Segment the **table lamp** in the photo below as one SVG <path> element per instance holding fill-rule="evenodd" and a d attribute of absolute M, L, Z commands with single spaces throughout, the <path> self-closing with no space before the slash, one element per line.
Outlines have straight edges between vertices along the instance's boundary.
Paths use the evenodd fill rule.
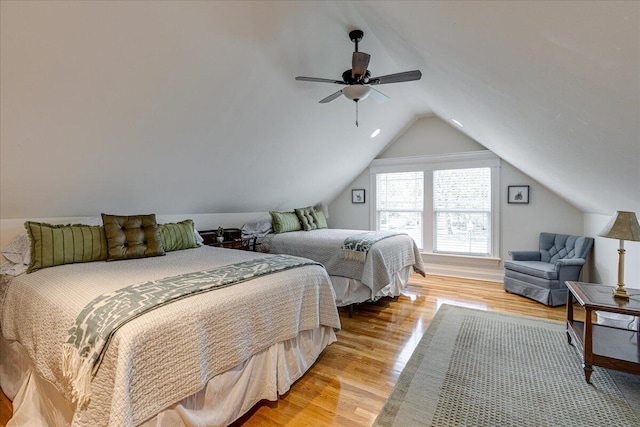
<path fill-rule="evenodd" d="M 620 245 L 618 251 L 619 256 L 618 269 L 618 280 L 617 287 L 614 292 L 614 297 L 628 300 L 629 296 L 624 286 L 624 256 L 625 252 L 624 245 L 624 240 L 635 241 L 640 241 L 640 226 L 634 212 L 618 211 L 598 235 L 602 237 L 611 238 L 620 240 Z"/>

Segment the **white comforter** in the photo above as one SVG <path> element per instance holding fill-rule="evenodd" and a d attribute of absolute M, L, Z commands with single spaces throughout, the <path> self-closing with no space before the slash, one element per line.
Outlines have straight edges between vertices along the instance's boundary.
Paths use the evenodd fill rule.
<path fill-rule="evenodd" d="M 371 298 L 375 295 L 384 287 L 393 281 L 393 275 L 406 267 L 412 266 L 415 271 L 424 275 L 425 269 L 419 250 L 411 237 L 407 235 L 397 235 L 376 242 L 371 248 L 367 255 L 365 263 L 342 259 L 340 253 L 343 242 L 346 238 L 362 233 L 364 230 L 330 229 L 320 229 L 318 230 L 289 232 L 277 234 L 270 234 L 262 240 L 263 251 L 275 254 L 286 254 L 308 258 L 323 264 L 330 275 L 350 278 L 358 280 L 371 289 Z"/>
<path fill-rule="evenodd" d="M 295 337 L 299 332 L 325 325 L 338 329 L 340 324 L 329 279 L 324 269 L 314 264 L 261 277 L 226 288 L 191 297 L 157 309 L 131 321 L 118 330 L 110 344 L 100 368 L 91 385 L 91 399 L 87 407 L 75 409 L 74 426 L 116 426 L 137 425 L 166 407 L 200 390 L 210 378 L 235 366 L 257 352 L 275 343 Z M 33 360 L 39 374 L 54 384 L 67 399 L 71 400 L 71 385 L 63 378 L 61 348 L 67 337 L 67 331 L 85 305 L 98 295 L 135 283 L 167 277 L 255 258 L 266 255 L 241 251 L 203 247 L 195 249 L 171 252 L 167 256 L 134 260 L 64 265 L 18 276 L 8 285 L 0 319 L 3 334 L 6 339 L 20 341 Z"/>

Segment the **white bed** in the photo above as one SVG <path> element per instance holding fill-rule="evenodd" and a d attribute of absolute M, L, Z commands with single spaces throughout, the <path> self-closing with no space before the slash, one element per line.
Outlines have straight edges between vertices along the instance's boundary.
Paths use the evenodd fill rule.
<path fill-rule="evenodd" d="M 72 403 L 72 387 L 62 372 L 62 345 L 79 312 L 96 296 L 133 284 L 212 268 L 269 255 L 203 246 L 198 248 L 169 252 L 165 256 L 122 261 L 71 264 L 48 268 L 14 277 L 2 276 L 0 283 L 0 386 L 14 404 L 14 415 L 7 427 L 22 425 L 124 426 L 228 425 L 262 399 L 277 400 L 313 363 L 325 347 L 335 341 L 335 332 L 340 326 L 332 287 L 325 269 L 317 265 L 309 265 L 262 276 L 228 287 L 192 296 L 158 308 L 128 322 L 115 333 L 91 386 L 90 402 L 82 408 Z"/>
<path fill-rule="evenodd" d="M 412 270 L 424 276 L 425 269 L 419 250 L 411 237 L 405 234 L 385 238 L 376 242 L 368 252 L 364 263 L 340 258 L 341 248 L 346 238 L 361 234 L 363 230 L 330 229 L 325 228 L 306 231 L 297 231 L 275 234 L 271 233 L 261 238 L 260 251 L 276 254 L 286 254 L 308 258 L 322 263 L 329 273 L 336 296 L 336 304 L 340 307 L 368 301 L 374 301 L 384 296 L 394 297 L 399 296 L 406 285 Z"/>

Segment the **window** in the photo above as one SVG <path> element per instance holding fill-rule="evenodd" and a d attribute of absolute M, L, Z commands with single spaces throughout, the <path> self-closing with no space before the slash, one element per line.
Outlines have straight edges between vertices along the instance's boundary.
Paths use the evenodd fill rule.
<path fill-rule="evenodd" d="M 499 175 L 500 159 L 488 150 L 446 155 L 410 157 L 373 160 L 370 166 L 370 184 L 373 197 L 371 215 L 371 224 L 375 224 L 377 230 L 385 231 L 389 230 L 405 232 L 411 236 L 422 251 L 435 253 L 487 257 L 499 257 Z"/>
<path fill-rule="evenodd" d="M 469 169 L 439 170 L 433 171 L 433 194 L 434 252 L 442 252 L 473 255 L 490 256 L 491 249 L 491 168 L 471 168 Z"/>
<path fill-rule="evenodd" d="M 376 204 L 377 230 L 384 231 L 397 231 L 406 233 L 411 236 L 419 247 L 423 247 L 422 243 L 423 235 L 423 212 L 424 174 L 421 170 L 414 172 L 386 173 L 376 174 Z"/>

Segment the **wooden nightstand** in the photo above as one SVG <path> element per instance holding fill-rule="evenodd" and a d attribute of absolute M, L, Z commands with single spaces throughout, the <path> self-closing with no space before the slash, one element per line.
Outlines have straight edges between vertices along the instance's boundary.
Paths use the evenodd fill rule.
<path fill-rule="evenodd" d="M 632 296 L 630 300 L 621 300 L 613 297 L 613 286 L 567 281 L 568 294 L 567 305 L 567 321 L 566 330 L 569 343 L 577 348 L 582 359 L 585 378 L 589 384 L 593 366 L 598 366 L 634 374 L 640 375 L 640 332 L 593 323 L 593 311 L 601 311 L 636 316 L 640 316 L 640 303 L 637 298 L 640 293 L 639 289 L 626 288 Z M 573 315 L 573 297 L 586 311 L 584 322 L 576 321 Z"/>
<path fill-rule="evenodd" d="M 236 228 L 229 228 L 224 230 L 222 243 L 217 241 L 217 230 L 206 230 L 198 231 L 204 240 L 203 244 L 210 246 L 232 249 L 238 249 L 250 251 L 256 251 L 256 243 L 255 238 L 242 238 L 242 233 L 240 229 Z"/>

